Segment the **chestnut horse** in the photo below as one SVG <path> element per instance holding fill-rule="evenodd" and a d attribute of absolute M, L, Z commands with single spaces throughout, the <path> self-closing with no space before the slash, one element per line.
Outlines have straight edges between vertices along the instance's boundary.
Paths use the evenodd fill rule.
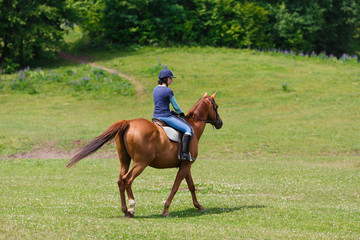
<path fill-rule="evenodd" d="M 82 159 L 95 152 L 107 142 L 115 138 L 118 155 L 120 162 L 120 171 L 118 183 L 120 194 L 122 210 L 126 217 L 134 217 L 135 209 L 135 201 L 132 190 L 131 185 L 135 178 L 141 174 L 144 169 L 148 166 L 156 168 L 172 168 L 179 167 L 177 175 L 170 194 L 165 204 L 162 215 L 168 217 L 169 215 L 169 207 L 180 185 L 181 181 L 185 178 L 192 196 L 194 206 L 201 211 L 207 210 L 197 202 L 195 188 L 191 174 L 191 166 L 194 161 L 182 161 L 178 159 L 178 144 L 169 140 L 163 129 L 156 124 L 144 119 L 134 119 L 132 120 L 122 120 L 113 124 L 103 133 L 92 140 L 77 153 L 65 167 L 69 168 Z M 216 129 L 220 129 L 223 123 L 217 111 L 218 106 L 215 101 L 216 92 L 211 96 L 205 94 L 191 109 L 186 117 L 186 121 L 193 127 L 194 135 L 190 143 L 190 150 L 191 156 L 195 159 L 198 154 L 198 142 L 205 128 L 206 123 L 211 123 Z M 129 202 L 129 209 L 127 209 L 125 195 L 125 189 L 127 194 Z M 131 169 L 129 170 L 131 159 L 133 159 L 133 164 Z"/>

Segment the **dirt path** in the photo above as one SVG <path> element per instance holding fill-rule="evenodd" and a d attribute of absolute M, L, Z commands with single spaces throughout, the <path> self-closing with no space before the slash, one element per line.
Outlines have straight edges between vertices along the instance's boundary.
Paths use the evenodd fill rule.
<path fill-rule="evenodd" d="M 74 148 L 70 151 L 63 150 L 56 147 L 56 142 L 51 142 L 44 145 L 35 147 L 32 151 L 24 153 L 20 153 L 12 155 L 0 157 L 0 159 L 57 159 L 69 159 L 77 153 L 81 148 L 82 143 L 79 141 L 73 141 Z M 116 147 L 114 143 L 110 143 L 115 146 L 113 146 L 113 150 L 101 150 L 88 157 L 93 159 L 98 158 L 106 159 L 111 158 L 117 158 Z"/>
<path fill-rule="evenodd" d="M 71 61 L 84 64 L 88 64 L 94 67 L 98 67 L 107 71 L 111 73 L 117 74 L 117 75 L 130 81 L 135 88 L 137 92 L 137 93 L 140 97 L 143 96 L 143 87 L 140 83 L 130 76 L 127 75 L 122 73 L 117 70 L 108 68 L 98 65 L 95 63 L 91 61 L 91 57 L 77 56 L 75 56 L 65 52 L 60 52 L 58 55 L 58 57 Z"/>

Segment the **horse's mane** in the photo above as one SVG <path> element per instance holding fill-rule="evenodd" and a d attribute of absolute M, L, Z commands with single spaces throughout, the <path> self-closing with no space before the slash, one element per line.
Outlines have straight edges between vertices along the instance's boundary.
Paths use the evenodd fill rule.
<path fill-rule="evenodd" d="M 190 110 L 188 114 L 188 116 L 194 117 L 196 118 L 200 118 L 204 112 L 208 109 L 208 105 L 207 104 L 204 100 L 205 98 L 203 97 L 201 98 L 200 98 Z"/>

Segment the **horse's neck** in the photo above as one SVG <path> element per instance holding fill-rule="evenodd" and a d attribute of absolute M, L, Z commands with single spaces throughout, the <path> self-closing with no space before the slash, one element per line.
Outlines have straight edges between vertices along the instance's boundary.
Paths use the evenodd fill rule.
<path fill-rule="evenodd" d="M 199 139 L 200 139 L 206 126 L 206 122 L 205 121 L 193 120 L 190 123 L 192 126 L 194 130 L 195 134 L 198 140 Z M 206 119 L 207 113 L 208 112 L 203 112 L 199 115 L 193 115 L 194 118 L 202 119 Z"/>
<path fill-rule="evenodd" d="M 206 122 L 200 121 L 193 121 L 193 123 L 191 124 L 194 130 L 194 133 L 198 140 L 199 139 L 202 135 L 204 131 L 206 124 Z"/>

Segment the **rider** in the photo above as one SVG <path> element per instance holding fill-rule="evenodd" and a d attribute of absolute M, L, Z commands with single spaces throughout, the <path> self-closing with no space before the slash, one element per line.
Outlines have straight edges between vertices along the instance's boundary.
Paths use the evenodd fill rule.
<path fill-rule="evenodd" d="M 155 108 L 154 109 L 153 117 L 161 120 L 176 129 L 184 132 L 182 143 L 183 141 L 180 157 L 181 160 L 191 160 L 189 152 L 189 144 L 193 134 L 191 126 L 183 119 L 173 115 L 170 110 L 169 105 L 171 103 L 175 111 L 182 117 L 185 116 L 183 112 L 176 101 L 173 91 L 168 87 L 173 81 L 174 76 L 171 70 L 167 69 L 164 69 L 159 72 L 158 79 L 158 86 L 155 87 L 153 91 L 153 96 Z"/>

